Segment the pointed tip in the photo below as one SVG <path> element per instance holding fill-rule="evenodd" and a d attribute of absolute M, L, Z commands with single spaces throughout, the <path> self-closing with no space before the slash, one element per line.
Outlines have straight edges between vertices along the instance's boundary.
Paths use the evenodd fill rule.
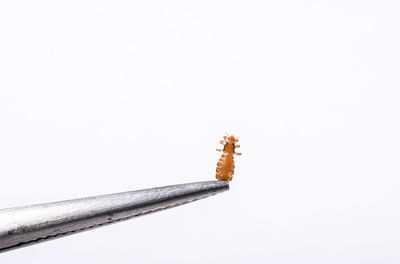
<path fill-rule="evenodd" d="M 175 185 L 160 187 L 146 190 L 150 195 L 145 197 L 154 202 L 163 202 L 178 199 L 182 201 L 192 201 L 200 199 L 217 194 L 224 191 L 229 190 L 229 182 L 223 181 L 204 181 L 200 182 L 197 182 Z"/>
<path fill-rule="evenodd" d="M 229 190 L 229 182 L 227 181 L 205 181 L 201 182 L 197 182 L 178 185 L 170 186 L 181 190 L 181 194 L 186 193 L 186 194 L 207 193 L 214 194 L 228 190 Z"/>

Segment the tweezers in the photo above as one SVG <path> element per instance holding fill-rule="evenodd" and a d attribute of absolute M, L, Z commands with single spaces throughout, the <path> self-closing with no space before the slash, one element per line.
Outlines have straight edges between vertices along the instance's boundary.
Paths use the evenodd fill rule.
<path fill-rule="evenodd" d="M 199 182 L 175 185 L 118 193 L 63 201 L 4 209 L 0 209 L 0 253 L 10 250 L 46 241 L 57 238 L 124 220 L 177 206 L 204 198 L 225 191 L 229 189 L 229 183 L 224 181 L 207 181 L 203 182 Z"/>

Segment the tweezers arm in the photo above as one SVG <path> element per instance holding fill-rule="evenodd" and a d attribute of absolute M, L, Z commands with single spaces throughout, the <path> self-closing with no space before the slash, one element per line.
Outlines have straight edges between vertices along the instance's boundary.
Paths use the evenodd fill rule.
<path fill-rule="evenodd" d="M 102 226 L 108 224 L 172 207 L 204 198 L 229 189 L 229 182 L 219 181 L 201 182 L 184 184 L 127 192 L 84 198 L 51 203 L 28 206 L 5 209 L 0 210 L 0 252 L 1 252 L 44 241 L 96 227 Z"/>

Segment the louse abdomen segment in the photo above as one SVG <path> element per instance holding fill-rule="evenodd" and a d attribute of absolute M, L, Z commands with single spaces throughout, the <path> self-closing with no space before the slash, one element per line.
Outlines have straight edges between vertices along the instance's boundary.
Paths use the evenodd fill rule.
<path fill-rule="evenodd" d="M 217 165 L 216 173 L 216 177 L 218 180 L 231 181 L 234 173 L 234 165 L 233 154 L 226 154 L 221 157 Z"/>

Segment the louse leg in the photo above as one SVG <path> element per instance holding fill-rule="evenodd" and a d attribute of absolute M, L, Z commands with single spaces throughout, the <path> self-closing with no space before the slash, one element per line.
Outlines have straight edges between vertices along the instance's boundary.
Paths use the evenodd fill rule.
<path fill-rule="evenodd" d="M 238 144 L 234 146 L 236 147 L 234 148 L 239 148 L 241 146 Z"/>
<path fill-rule="evenodd" d="M 216 149 L 216 151 L 224 151 L 221 149 Z"/>
<path fill-rule="evenodd" d="M 242 155 L 242 153 L 235 152 L 236 155 Z"/>

